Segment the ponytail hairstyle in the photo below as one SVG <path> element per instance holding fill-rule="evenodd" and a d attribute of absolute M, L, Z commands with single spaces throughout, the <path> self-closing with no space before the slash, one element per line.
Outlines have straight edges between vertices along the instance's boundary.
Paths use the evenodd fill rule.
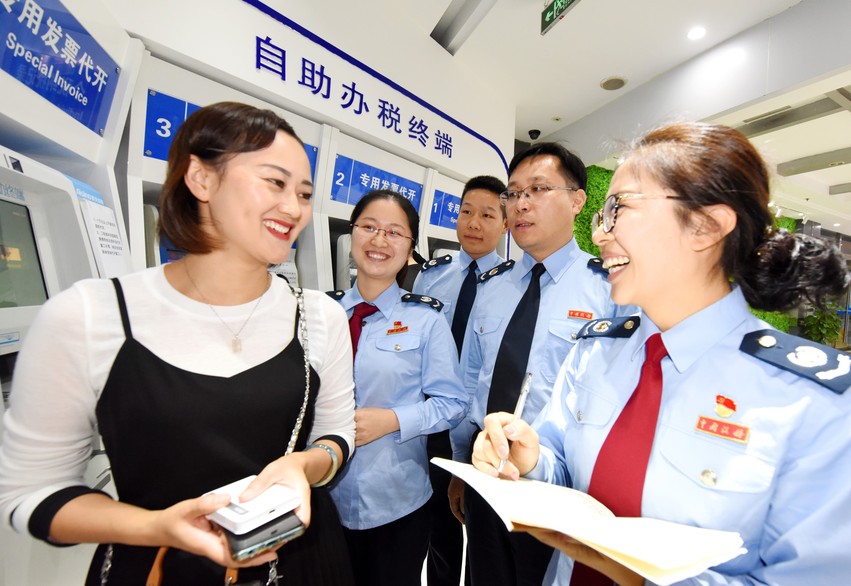
<path fill-rule="evenodd" d="M 736 214 L 736 227 L 725 237 L 720 262 L 726 276 L 740 286 L 749 305 L 756 309 L 775 311 L 791 309 L 806 300 L 817 306 L 842 293 L 851 281 L 844 259 L 836 246 L 819 238 L 775 229 L 768 205 L 770 197 L 768 169 L 756 149 L 741 132 L 726 126 L 695 122 L 679 122 L 653 130 L 630 146 L 623 158 L 638 171 L 644 172 L 683 199 L 678 201 L 678 214 L 683 225 L 689 225 L 695 212 L 699 214 L 704 207 L 720 204 L 730 207 Z"/>
<path fill-rule="evenodd" d="M 416 254 L 415 248 L 417 243 L 419 223 L 419 216 L 417 211 L 411 201 L 397 192 L 387 189 L 380 189 L 367 192 L 355 205 L 350 218 L 349 230 L 351 233 L 353 227 L 368 205 L 375 200 L 382 199 L 396 203 L 405 214 L 413 239 L 410 252 Z M 408 265 L 406 262 L 396 276 L 396 282 L 402 288 L 408 271 Z"/>

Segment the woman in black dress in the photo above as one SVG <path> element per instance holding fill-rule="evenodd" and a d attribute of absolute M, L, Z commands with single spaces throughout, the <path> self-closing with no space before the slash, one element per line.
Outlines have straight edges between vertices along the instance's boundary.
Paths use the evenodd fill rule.
<path fill-rule="evenodd" d="M 277 575 L 290 584 L 350 584 L 351 577 L 337 513 L 323 487 L 351 455 L 354 435 L 351 345 L 343 309 L 322 293 L 293 290 L 284 280 L 270 277 L 267 266 L 283 262 L 311 215 L 312 176 L 304 146 L 289 124 L 272 112 L 237 103 L 218 103 L 196 111 L 179 127 L 170 150 L 167 178 L 160 198 L 160 230 L 187 255 L 177 262 L 110 280 L 84 280 L 46 302 L 18 359 L 0 460 L 0 510 L 16 529 L 55 544 L 100 543 L 86 584 L 144 584 L 160 547 L 167 547 L 162 563 L 163 584 L 224 584 L 226 567 L 239 567 L 238 583 L 274 583 Z M 295 489 L 303 499 L 295 512 L 308 528 L 305 534 L 276 551 L 235 563 L 221 534 L 205 517 L 228 502 L 228 496 L 203 494 L 252 474 L 259 475 L 240 498 L 247 501 L 275 482 Z M 84 485 L 83 477 L 95 428 L 102 434 L 119 500 Z"/>

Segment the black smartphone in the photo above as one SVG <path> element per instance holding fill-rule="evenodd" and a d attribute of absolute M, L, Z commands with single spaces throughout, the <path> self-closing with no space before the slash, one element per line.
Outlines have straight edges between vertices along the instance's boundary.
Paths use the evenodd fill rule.
<path fill-rule="evenodd" d="M 293 510 L 283 515 L 242 535 L 235 534 L 226 529 L 222 528 L 230 548 L 232 558 L 237 561 L 242 561 L 268 551 L 297 537 L 304 533 L 305 527 Z"/>

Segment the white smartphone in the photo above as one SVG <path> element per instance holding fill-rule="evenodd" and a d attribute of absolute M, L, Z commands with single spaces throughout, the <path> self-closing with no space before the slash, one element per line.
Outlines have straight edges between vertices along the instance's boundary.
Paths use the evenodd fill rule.
<path fill-rule="evenodd" d="M 293 489 L 276 483 L 256 497 L 246 502 L 239 502 L 239 496 L 257 475 L 253 475 L 217 489 L 210 492 L 218 494 L 228 494 L 232 497 L 229 504 L 208 515 L 208 519 L 230 532 L 237 535 L 243 535 L 268 523 L 281 516 L 294 510 L 300 503 L 300 497 Z"/>

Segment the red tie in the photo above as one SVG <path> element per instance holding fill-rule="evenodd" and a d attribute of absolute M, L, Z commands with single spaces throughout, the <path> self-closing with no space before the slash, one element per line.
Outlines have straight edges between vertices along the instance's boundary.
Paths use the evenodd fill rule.
<path fill-rule="evenodd" d="M 647 466 L 655 434 L 662 393 L 662 377 L 661 360 L 668 354 L 659 333 L 653 335 L 646 341 L 645 356 L 638 385 L 608 435 L 598 455 L 589 486 L 588 493 L 604 504 L 618 517 L 640 517 L 642 498 Z M 571 586 L 612 586 L 612 580 L 586 566 L 576 563 L 571 580 Z"/>
<path fill-rule="evenodd" d="M 362 328 L 365 324 L 364 319 L 376 312 L 378 308 L 365 302 L 361 302 L 354 307 L 352 316 L 349 320 L 349 326 L 352 342 L 353 354 L 353 358 L 357 351 L 359 339 L 361 334 Z"/>

